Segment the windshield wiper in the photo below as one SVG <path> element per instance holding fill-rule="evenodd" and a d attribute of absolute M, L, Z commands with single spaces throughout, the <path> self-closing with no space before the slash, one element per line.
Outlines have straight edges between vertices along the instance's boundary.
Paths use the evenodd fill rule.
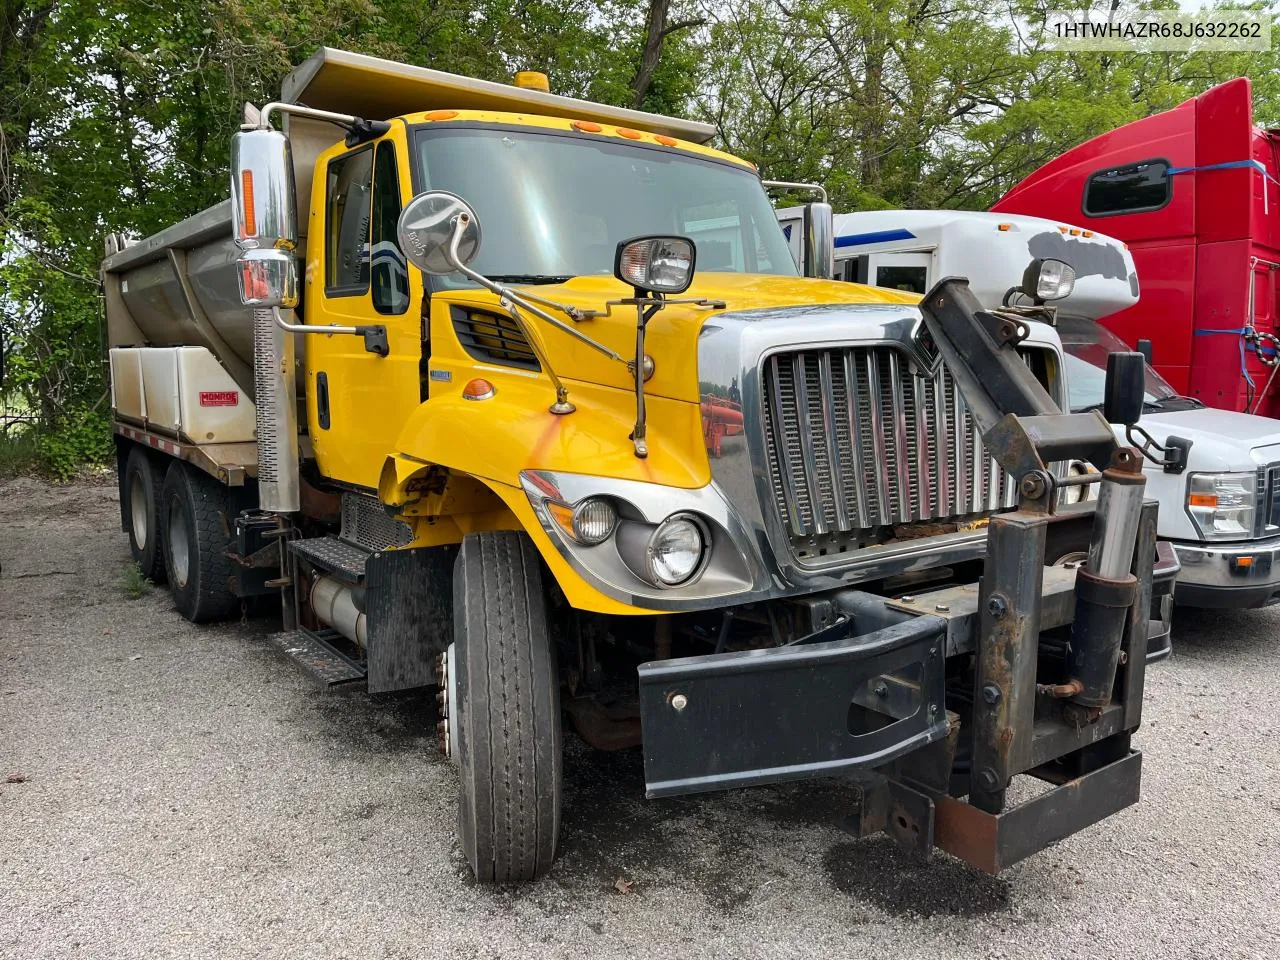
<path fill-rule="evenodd" d="M 1149 402 L 1149 404 L 1157 409 L 1196 409 L 1205 407 L 1204 403 L 1198 399 L 1180 395 L 1175 395 Z"/>
<path fill-rule="evenodd" d="M 563 283 L 573 278 L 573 275 L 516 274 L 487 275 L 490 280 L 501 283 L 520 284 L 554 284 Z"/>

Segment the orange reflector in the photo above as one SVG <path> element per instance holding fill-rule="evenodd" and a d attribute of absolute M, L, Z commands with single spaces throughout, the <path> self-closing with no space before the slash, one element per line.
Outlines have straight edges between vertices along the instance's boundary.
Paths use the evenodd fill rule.
<path fill-rule="evenodd" d="M 1012 224 L 1008 223 L 1000 223 L 997 228 L 1000 232 L 1007 232 L 1012 229 Z"/>
<path fill-rule="evenodd" d="M 1073 228 L 1069 231 L 1071 236 L 1080 236 L 1082 232 L 1079 228 Z"/>
<path fill-rule="evenodd" d="M 242 224 L 245 237 L 253 237 L 257 236 L 253 176 L 251 169 L 244 169 L 242 173 Z"/>
<path fill-rule="evenodd" d="M 466 384 L 463 390 L 463 395 L 464 399 L 473 400 L 484 400 L 495 396 L 496 390 L 490 382 L 481 378 L 477 378 L 472 380 Z"/>
<path fill-rule="evenodd" d="M 580 120 L 576 120 L 571 123 L 573 128 L 583 132 L 599 133 L 603 131 L 603 126 L 595 122 Z"/>
<path fill-rule="evenodd" d="M 1090 238 L 1094 236 L 1094 231 L 1084 230 L 1082 236 L 1086 238 Z"/>
<path fill-rule="evenodd" d="M 574 537 L 572 518 L 573 514 L 573 509 L 561 503 L 548 500 L 546 504 L 547 510 L 553 519 L 568 536 Z"/>
<path fill-rule="evenodd" d="M 655 135 L 655 140 L 662 145 L 671 146 L 676 146 L 678 142 L 676 139 L 663 135 Z"/>
<path fill-rule="evenodd" d="M 1205 507 L 1216 508 L 1218 505 L 1218 498 L 1216 494 L 1196 494 L 1194 493 L 1189 496 L 1189 505 L 1197 507 Z"/>
<path fill-rule="evenodd" d="M 1241 556 L 1241 557 L 1234 558 L 1234 565 L 1238 568 L 1251 568 L 1254 562 L 1254 557 Z"/>
<path fill-rule="evenodd" d="M 428 121 L 439 121 L 453 119 L 458 115 L 458 111 L 454 110 L 437 110 L 426 113 L 425 118 Z"/>
<path fill-rule="evenodd" d="M 621 136 L 628 139 L 637 140 L 642 138 L 642 134 L 640 132 L 630 128 L 618 127 L 615 131 Z"/>

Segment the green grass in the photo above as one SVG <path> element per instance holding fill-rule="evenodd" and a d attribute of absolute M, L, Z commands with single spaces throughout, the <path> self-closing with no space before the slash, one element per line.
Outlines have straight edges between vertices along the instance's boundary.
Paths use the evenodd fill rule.
<path fill-rule="evenodd" d="M 0 479 L 6 479 L 21 475 L 29 475 L 42 472 L 43 461 L 34 430 L 18 428 L 0 434 Z"/>
<path fill-rule="evenodd" d="M 140 565 L 135 561 L 130 561 L 123 570 L 121 584 L 123 593 L 127 599 L 137 600 L 150 593 L 154 585 L 151 580 L 144 576 Z"/>

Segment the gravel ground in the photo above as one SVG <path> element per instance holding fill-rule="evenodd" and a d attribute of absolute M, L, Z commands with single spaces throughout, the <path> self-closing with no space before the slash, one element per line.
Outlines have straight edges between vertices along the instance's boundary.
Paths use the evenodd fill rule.
<path fill-rule="evenodd" d="M 854 842 L 831 824 L 848 809 L 848 790 L 831 784 L 756 790 L 683 801 L 644 801 L 640 758 L 569 748 L 562 854 L 550 877 L 529 887 L 483 888 L 473 882 L 453 841 L 455 774 L 435 746 L 433 704 L 425 698 L 322 693 L 267 645 L 270 621 L 199 629 L 180 620 L 162 590 L 129 600 L 121 584 L 128 553 L 111 487 L 52 487 L 22 479 L 0 486 L 0 951 L 4 957 L 560 957 L 573 955 L 682 957 L 1271 957 L 1280 941 L 1280 711 L 1279 611 L 1179 615 L 1175 656 L 1149 673 L 1142 803 L 991 879 L 940 853 L 930 865 L 916 864 L 883 839 Z"/>

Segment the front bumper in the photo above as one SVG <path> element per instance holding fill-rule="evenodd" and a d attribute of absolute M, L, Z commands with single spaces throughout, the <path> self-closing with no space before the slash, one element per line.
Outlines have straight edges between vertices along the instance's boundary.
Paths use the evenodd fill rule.
<path fill-rule="evenodd" d="M 1215 544 L 1172 542 L 1181 566 L 1176 587 L 1176 599 L 1179 605 L 1214 609 L 1262 607 L 1280 601 L 1280 537 L 1262 540 Z"/>

